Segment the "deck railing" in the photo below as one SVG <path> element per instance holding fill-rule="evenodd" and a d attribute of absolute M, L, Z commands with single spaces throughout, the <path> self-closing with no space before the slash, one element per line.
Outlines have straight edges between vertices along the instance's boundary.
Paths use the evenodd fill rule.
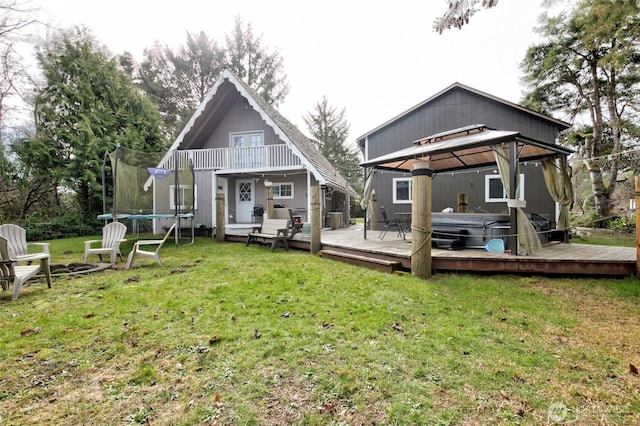
<path fill-rule="evenodd" d="M 252 147 L 234 148 L 222 148 L 187 150 L 178 150 L 180 158 L 187 158 L 191 160 L 195 170 L 252 170 L 286 168 L 301 166 L 301 161 L 285 144 L 278 144 L 274 145 L 269 145 Z M 167 168 L 173 168 L 174 157 L 172 155 L 168 160 Z"/>

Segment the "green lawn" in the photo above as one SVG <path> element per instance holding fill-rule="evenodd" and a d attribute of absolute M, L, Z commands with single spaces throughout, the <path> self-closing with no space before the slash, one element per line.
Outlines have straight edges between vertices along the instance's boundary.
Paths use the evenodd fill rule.
<path fill-rule="evenodd" d="M 635 278 L 608 279 L 440 274 L 426 281 L 405 274 L 391 275 L 336 262 L 295 250 L 270 252 L 267 248 L 198 238 L 195 245 L 176 247 L 169 242 L 162 248 L 163 267 L 142 258 L 133 270 L 108 270 L 76 278 L 56 278 L 51 289 L 42 284 L 26 287 L 14 303 L 9 292 L 0 293 L 0 424 L 101 424 L 191 425 L 196 424 L 326 425 L 387 424 L 463 425 L 510 424 L 640 424 L 640 380 L 635 367 L 640 367 L 640 284 Z M 52 241 L 53 263 L 82 261 L 83 239 Z"/>

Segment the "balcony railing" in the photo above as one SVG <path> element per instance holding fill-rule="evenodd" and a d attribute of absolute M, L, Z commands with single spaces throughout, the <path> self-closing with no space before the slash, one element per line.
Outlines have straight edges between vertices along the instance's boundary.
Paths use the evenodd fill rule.
<path fill-rule="evenodd" d="M 284 144 L 277 144 L 275 145 L 269 145 L 252 147 L 234 148 L 223 148 L 188 150 L 182 150 L 178 151 L 180 159 L 188 158 L 193 162 L 194 170 L 239 170 L 243 171 L 299 167 L 302 164 L 299 158 Z M 170 168 L 174 168 L 174 156 L 168 158 L 168 163 L 165 167 Z"/>

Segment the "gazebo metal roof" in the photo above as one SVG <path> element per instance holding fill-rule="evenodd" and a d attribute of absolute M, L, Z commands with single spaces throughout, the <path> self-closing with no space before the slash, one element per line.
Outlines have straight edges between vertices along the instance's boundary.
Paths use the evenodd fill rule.
<path fill-rule="evenodd" d="M 506 144 L 513 142 L 517 144 L 516 152 L 519 161 L 533 161 L 548 157 L 571 154 L 573 151 L 558 145 L 546 143 L 526 137 L 516 131 L 494 130 L 483 124 L 475 124 L 470 126 L 432 135 L 414 142 L 413 146 L 360 163 L 361 167 L 390 170 L 405 171 L 412 171 L 415 161 L 429 161 L 429 168 L 437 173 L 464 169 L 479 168 L 495 164 L 495 157 L 491 146 Z"/>

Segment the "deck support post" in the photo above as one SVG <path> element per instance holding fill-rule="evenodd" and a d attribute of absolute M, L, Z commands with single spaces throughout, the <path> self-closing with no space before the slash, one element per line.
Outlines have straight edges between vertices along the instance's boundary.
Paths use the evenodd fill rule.
<path fill-rule="evenodd" d="M 411 265 L 411 269 L 412 275 L 422 278 L 430 278 L 432 274 L 431 240 L 432 181 L 433 170 L 429 169 L 429 161 L 416 161 L 412 170 L 412 210 Z"/>
<path fill-rule="evenodd" d="M 640 231 L 638 231 L 638 225 L 640 225 L 640 211 L 638 208 L 640 205 L 640 176 L 635 176 L 636 198 L 636 278 L 640 279 Z"/>
<path fill-rule="evenodd" d="M 216 199 L 216 242 L 224 242 L 226 230 L 225 229 L 225 196 L 223 191 L 217 191 L 215 201 Z"/>
<path fill-rule="evenodd" d="M 266 179 L 264 182 L 265 187 L 266 207 L 267 218 L 270 219 L 274 218 L 274 210 L 273 189 L 272 182 Z"/>
<path fill-rule="evenodd" d="M 321 225 L 320 198 L 320 185 L 313 185 L 311 188 L 311 213 L 310 217 L 311 221 L 310 242 L 310 254 L 317 254 L 321 248 L 321 231 L 320 233 Z"/>
<path fill-rule="evenodd" d="M 509 144 L 509 194 L 507 194 L 509 199 L 514 200 L 517 198 L 517 184 L 518 180 L 517 171 L 518 173 L 517 162 L 516 142 L 512 140 Z M 509 247 L 512 255 L 518 255 L 518 217 L 517 210 L 514 206 L 509 208 L 510 214 L 510 226 Z"/>

